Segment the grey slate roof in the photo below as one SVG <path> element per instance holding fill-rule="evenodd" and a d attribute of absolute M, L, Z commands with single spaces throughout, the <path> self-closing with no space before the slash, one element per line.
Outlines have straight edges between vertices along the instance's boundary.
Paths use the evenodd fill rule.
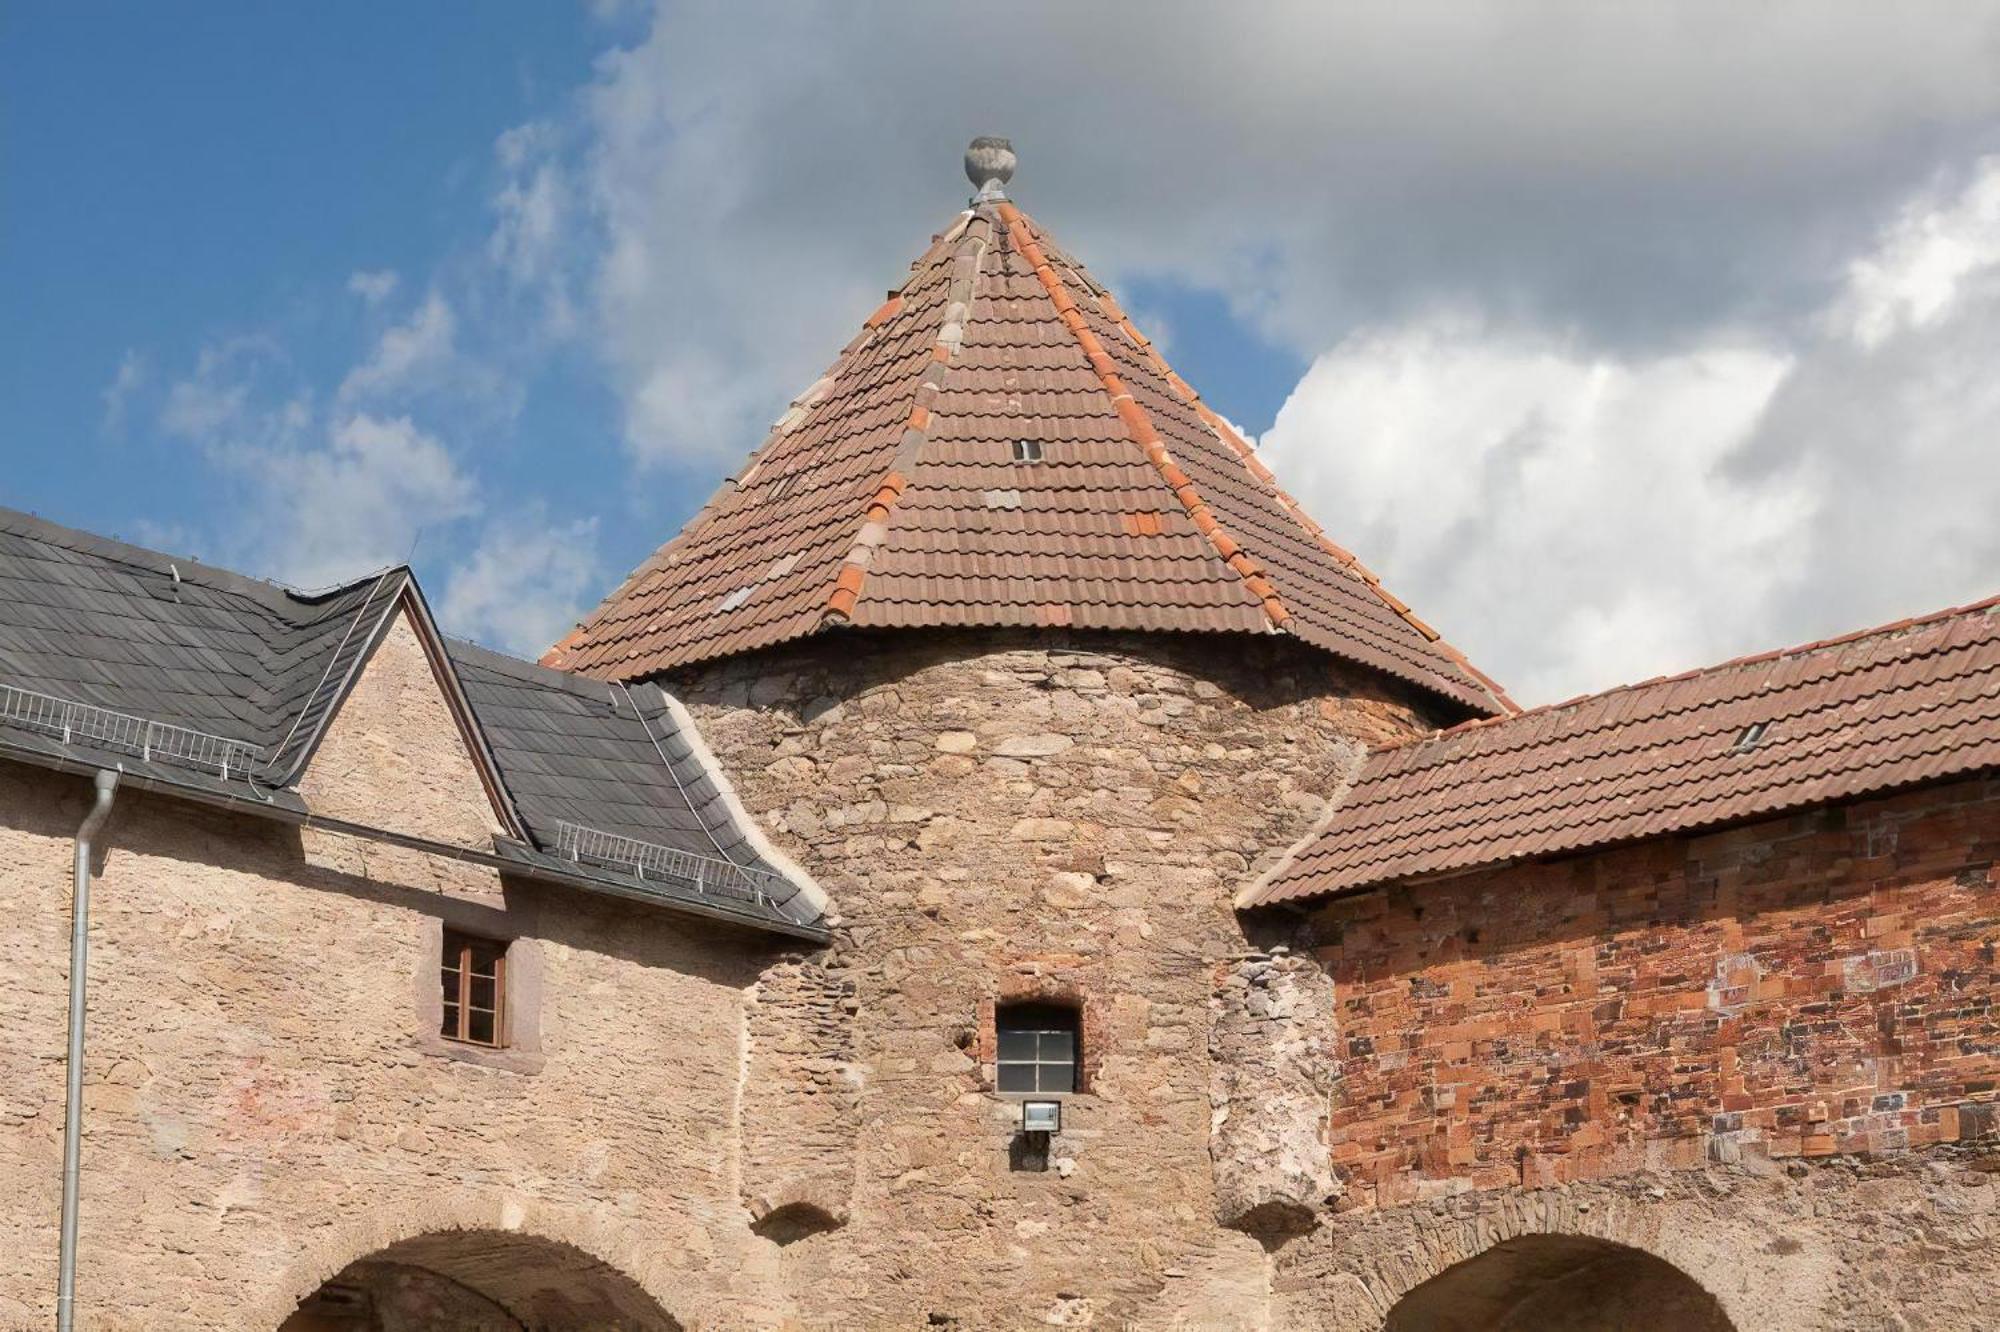
<path fill-rule="evenodd" d="M 408 568 L 393 568 L 324 592 L 311 594 L 96 536 L 0 507 L 0 752 L 49 766 L 120 766 L 131 779 L 192 798 L 218 799 L 296 821 L 313 817 L 296 784 L 360 668 L 398 610 L 405 607 L 434 635 L 420 590 Z M 475 748 L 490 765 L 524 839 L 499 838 L 493 854 L 544 876 L 807 933 L 819 931 L 817 907 L 780 868 L 769 863 L 657 687 L 628 692 L 439 637 L 473 721 Z M 199 760 L 227 741 L 232 769 Z M 247 772 L 234 745 L 251 752 Z"/>

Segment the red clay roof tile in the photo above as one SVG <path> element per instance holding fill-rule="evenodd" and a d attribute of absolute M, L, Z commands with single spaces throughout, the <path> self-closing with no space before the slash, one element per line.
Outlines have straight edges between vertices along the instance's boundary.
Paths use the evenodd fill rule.
<path fill-rule="evenodd" d="M 1968 607 L 1629 686 L 1505 718 L 1475 721 L 1371 755 L 1323 827 L 1238 900 L 1243 907 L 1295 900 L 1703 828 L 2000 767 L 2000 597 Z"/>
<path fill-rule="evenodd" d="M 795 402 L 742 472 L 544 659 L 583 673 L 630 680 L 705 659 L 767 647 L 844 622 L 862 626 L 1033 625 L 1219 632 L 1287 632 L 1320 649 L 1398 677 L 1480 715 L 1512 710 L 1504 695 L 1305 518 L 1250 450 L 1163 361 L 1105 290 L 1010 203 L 969 210 L 941 235 L 823 377 Z M 1016 462 L 1020 441 L 1039 446 L 1040 461 Z"/>

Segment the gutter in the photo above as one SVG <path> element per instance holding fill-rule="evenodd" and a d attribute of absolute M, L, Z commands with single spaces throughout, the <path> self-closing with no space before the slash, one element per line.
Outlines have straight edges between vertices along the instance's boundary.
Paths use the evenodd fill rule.
<path fill-rule="evenodd" d="M 298 827 L 316 829 L 407 848 L 577 890 L 620 897 L 670 911 L 705 917 L 765 932 L 825 945 L 831 940 L 831 930 L 823 925 L 793 922 L 736 909 L 723 903 L 664 893 L 650 887 L 579 867 L 560 870 L 525 859 L 455 846 L 335 818 L 316 815 L 250 794 L 241 796 L 138 773 L 123 773 L 124 784 L 175 799 L 250 815 Z M 51 770 L 87 774 L 105 771 L 99 764 L 35 748 L 12 745 L 0 736 L 0 756 Z"/>
<path fill-rule="evenodd" d="M 57 1325 L 59 1332 L 70 1332 L 74 1319 L 75 1259 L 77 1246 L 83 1065 L 85 1035 L 87 958 L 92 841 L 110 813 L 120 778 L 119 771 L 99 768 L 94 775 L 95 801 L 75 834 L 74 876 L 69 987 Z"/>

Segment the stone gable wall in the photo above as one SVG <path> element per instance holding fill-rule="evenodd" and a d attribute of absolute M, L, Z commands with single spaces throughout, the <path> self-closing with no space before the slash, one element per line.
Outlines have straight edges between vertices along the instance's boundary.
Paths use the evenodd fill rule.
<path fill-rule="evenodd" d="M 450 861 L 443 877 L 394 848 L 279 825 L 125 789 L 118 794 L 94 888 L 79 1263 L 79 1327 L 91 1329 L 274 1328 L 323 1280 L 388 1245 L 427 1233 L 475 1227 L 566 1242 L 628 1274 L 689 1327 L 771 1327 L 780 1315 L 758 1297 L 754 1239 L 738 1201 L 736 1107 L 744 995 L 771 951 L 759 937 L 581 893 L 512 881 Z M 88 802 L 88 781 L 0 763 L 0 1151 L 0 1327 L 47 1326 L 55 1291 L 71 836 Z M 421 1020 L 423 990 L 436 993 L 440 922 L 532 945 L 541 975 L 540 1051 L 530 1070 L 447 1051 Z"/>
<path fill-rule="evenodd" d="M 300 782 L 301 793 L 316 813 L 452 845 L 490 851 L 499 820 L 441 691 L 432 663 L 405 612 L 398 613 L 329 725 Z"/>

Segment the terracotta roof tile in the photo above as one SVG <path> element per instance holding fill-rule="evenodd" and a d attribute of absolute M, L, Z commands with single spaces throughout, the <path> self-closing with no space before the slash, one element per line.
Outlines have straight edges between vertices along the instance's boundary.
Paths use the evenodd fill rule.
<path fill-rule="evenodd" d="M 1502 695 L 1306 520 L 1258 461 L 1170 370 L 1098 283 L 1007 202 L 963 213 L 938 239 L 825 374 L 789 408 L 746 469 L 552 651 L 548 662 L 589 674 L 632 680 L 695 661 L 772 645 L 841 623 L 869 626 L 1045 624 L 1089 628 L 1293 634 L 1318 648 L 1394 675 L 1477 714 L 1510 709 Z"/>
<path fill-rule="evenodd" d="M 1503 719 L 1468 723 L 1424 740 L 1373 754 L 1323 827 L 1240 900 L 1246 906 L 1317 896 L 1723 824 L 2000 766 L 2000 598 L 1933 616 L 1622 688 Z"/>

